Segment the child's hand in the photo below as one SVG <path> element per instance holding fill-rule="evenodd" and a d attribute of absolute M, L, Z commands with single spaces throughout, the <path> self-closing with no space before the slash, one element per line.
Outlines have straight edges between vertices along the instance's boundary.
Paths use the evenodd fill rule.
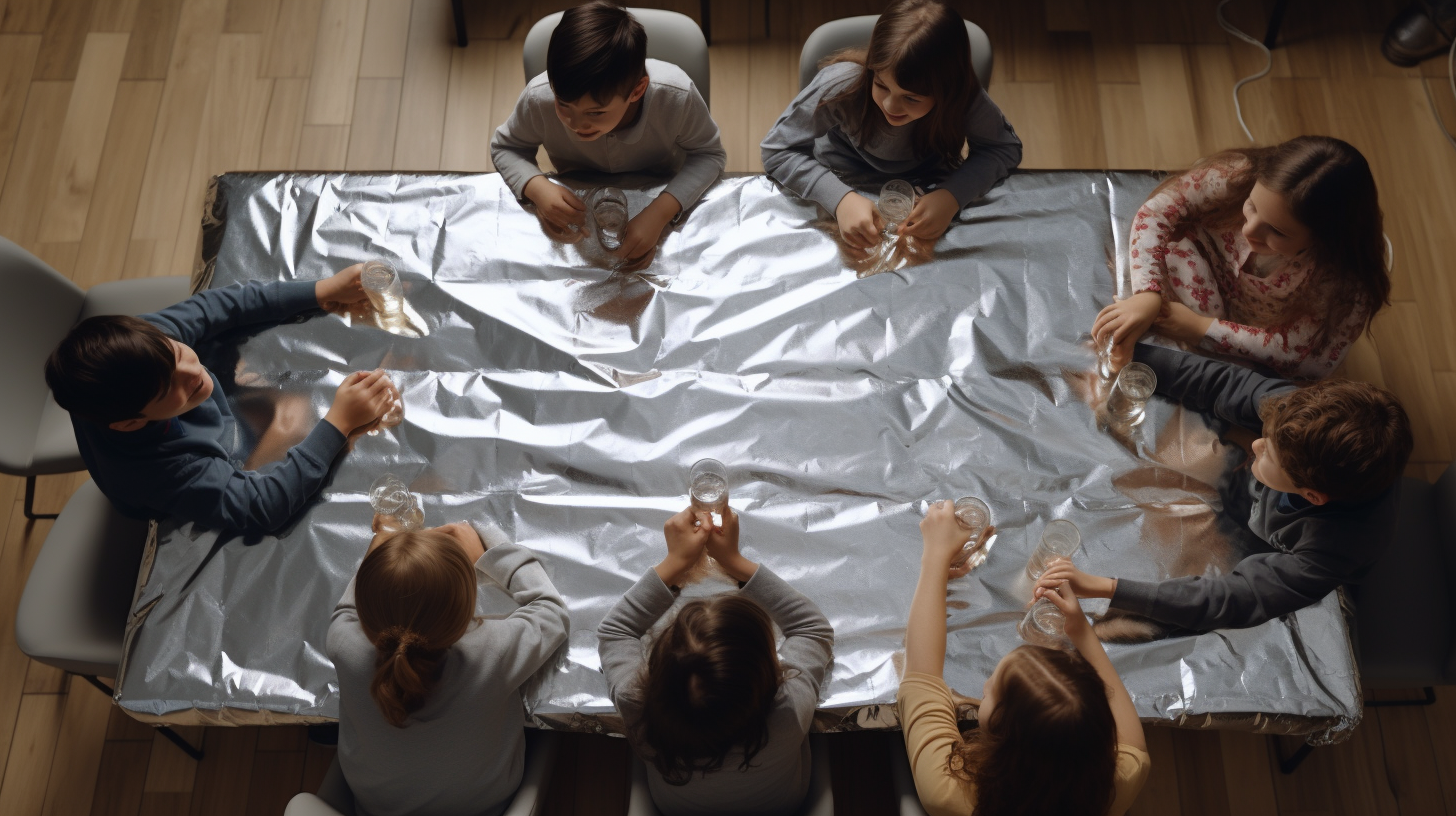
<path fill-rule="evenodd" d="M 1036 591 L 1037 598 L 1045 597 L 1062 612 L 1065 619 L 1065 634 L 1080 649 L 1079 641 L 1092 635 L 1091 628 L 1069 583 L 1064 582 L 1054 589 L 1048 589 L 1039 584 Z"/>
<path fill-rule="evenodd" d="M 746 582 L 755 574 L 758 565 L 742 556 L 739 549 L 739 520 L 737 514 L 729 507 L 722 514 L 722 527 L 711 527 L 711 514 L 707 514 L 707 519 L 703 521 L 703 526 L 711 528 L 707 546 L 708 554 L 716 560 L 726 573 L 736 580 Z"/>
<path fill-rule="evenodd" d="M 663 527 L 668 554 L 655 568 L 660 578 L 669 586 L 681 584 L 683 576 L 694 568 L 704 554 L 712 528 L 711 513 L 695 513 L 694 509 L 689 507 L 669 518 Z"/>
<path fill-rule="evenodd" d="M 947 500 L 931 504 L 927 514 L 920 524 L 923 539 L 922 568 L 933 567 L 940 570 L 948 570 L 951 563 L 961 552 L 963 547 L 969 540 L 969 534 L 958 522 L 954 513 L 954 502 Z"/>
<path fill-rule="evenodd" d="M 347 436 L 360 428 L 375 422 L 387 411 L 395 397 L 396 391 L 392 383 L 381 369 L 370 372 L 356 372 L 346 376 L 342 384 L 338 387 L 334 401 L 324 419 Z"/>
<path fill-rule="evenodd" d="M 360 262 L 350 266 L 330 277 L 318 281 L 315 286 L 316 301 L 323 307 L 330 303 L 350 304 L 364 300 L 366 296 L 361 283 L 361 275 L 364 264 Z"/>
<path fill-rule="evenodd" d="M 841 235 L 846 243 L 858 249 L 869 249 L 875 246 L 881 239 L 884 223 L 873 202 L 856 192 L 850 192 L 842 198 L 836 209 L 836 218 Z"/>
<path fill-rule="evenodd" d="M 1112 355 L 1112 369 L 1118 370 L 1131 361 L 1135 344 L 1153 325 L 1162 307 L 1162 296 L 1157 292 L 1142 292 L 1112 304 L 1100 311 L 1094 322 L 1092 333 L 1099 346 L 1106 342 L 1110 333 L 1114 344 Z"/>
<path fill-rule="evenodd" d="M 480 535 L 470 524 L 458 522 L 441 526 L 435 529 L 439 532 L 446 534 L 461 548 L 469 560 L 473 563 L 485 554 L 486 545 Z"/>
<path fill-rule="evenodd" d="M 658 196 L 636 216 L 629 220 L 623 235 L 621 246 L 613 254 L 626 260 L 623 268 L 630 271 L 645 268 L 655 254 L 659 240 L 672 219 L 682 210 L 674 195 L 664 192 Z"/>
<path fill-rule="evenodd" d="M 972 560 L 969 556 L 986 545 L 989 540 L 996 532 L 994 525 L 988 525 L 973 544 L 964 545 L 962 552 L 969 550 L 965 561 L 958 565 L 951 566 L 949 570 L 949 579 L 955 579 L 964 576 L 972 570 Z"/>
<path fill-rule="evenodd" d="M 960 209 L 959 203 L 953 194 L 942 188 L 919 197 L 916 201 L 909 217 L 897 230 L 897 234 L 929 240 L 938 239 L 946 230 Z"/>
<path fill-rule="evenodd" d="M 1202 340 L 1215 319 L 1200 315 L 1180 302 L 1167 302 L 1154 322 L 1154 330 L 1166 337 L 1196 347 Z"/>
<path fill-rule="evenodd" d="M 1072 591 L 1081 597 L 1111 598 L 1116 586 L 1116 579 L 1090 575 L 1076 568 L 1068 558 L 1058 558 L 1051 561 L 1037 583 L 1033 597 L 1040 597 L 1045 592 L 1049 592 L 1064 584 L 1069 584 Z"/>
<path fill-rule="evenodd" d="M 541 217 L 558 230 L 569 230 L 572 224 L 582 228 L 585 224 L 585 205 L 571 190 L 553 183 L 543 174 L 534 177 L 528 182 L 523 191 L 526 197 L 534 203 Z"/>

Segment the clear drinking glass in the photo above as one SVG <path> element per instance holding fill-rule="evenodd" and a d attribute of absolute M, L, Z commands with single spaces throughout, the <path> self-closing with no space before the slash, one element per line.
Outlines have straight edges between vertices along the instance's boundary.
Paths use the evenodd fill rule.
<path fill-rule="evenodd" d="M 1109 379 L 1113 376 L 1112 365 L 1112 354 L 1114 345 L 1113 340 L 1113 333 L 1109 332 L 1108 339 L 1104 342 L 1098 344 L 1097 370 L 1098 376 L 1104 379 Z"/>
<path fill-rule="evenodd" d="M 361 284 L 367 296 L 378 313 L 387 318 L 396 318 L 402 313 L 404 300 L 403 295 L 402 282 L 398 273 L 391 265 L 382 261 L 374 260 L 366 263 L 361 274 Z"/>
<path fill-rule="evenodd" d="M 910 216 L 915 200 L 915 192 L 913 186 L 907 181 L 896 179 L 883 184 L 876 206 L 885 223 L 884 235 L 888 240 L 892 235 L 894 230 Z"/>
<path fill-rule="evenodd" d="M 959 555 L 951 563 L 952 569 L 961 567 L 969 563 L 973 569 L 983 563 L 988 553 L 989 547 L 978 546 L 980 537 L 989 525 L 991 520 L 989 507 L 981 499 L 973 497 L 963 497 L 955 501 L 955 516 L 960 527 L 968 532 L 970 537 Z"/>
<path fill-rule="evenodd" d="M 1037 581 L 1046 570 L 1049 563 L 1056 558 L 1063 557 L 1070 558 L 1080 546 L 1080 532 L 1074 523 L 1066 520 L 1059 519 L 1048 522 L 1043 531 L 1042 536 L 1026 567 L 1026 573 L 1033 582 Z"/>
<path fill-rule="evenodd" d="M 589 204 L 597 229 L 598 238 L 602 247 L 610 252 L 620 248 L 628 219 L 627 199 L 622 190 L 614 187 L 603 187 L 594 191 L 589 198 Z"/>
<path fill-rule="evenodd" d="M 722 514 L 727 510 L 729 494 L 726 468 L 720 461 L 710 458 L 700 460 L 693 465 L 690 472 L 689 483 L 691 503 L 695 510 Z"/>
<path fill-rule="evenodd" d="M 1049 648 L 1067 650 L 1073 647 L 1065 632 L 1066 619 L 1057 607 L 1048 599 L 1043 597 L 1033 603 L 1027 613 L 1017 627 L 1018 634 L 1028 643 Z"/>
<path fill-rule="evenodd" d="M 1156 375 L 1150 367 L 1141 363 L 1130 363 L 1120 371 L 1108 396 L 1107 405 L 1108 414 L 1113 421 L 1130 427 L 1141 423 L 1145 417 L 1146 404 L 1156 388 Z"/>
<path fill-rule="evenodd" d="M 375 480 L 370 489 L 370 499 L 375 515 L 380 516 L 382 531 L 389 532 L 419 529 L 423 523 L 423 512 L 415 495 L 410 492 L 407 485 L 398 477 L 391 473 L 387 473 Z"/>

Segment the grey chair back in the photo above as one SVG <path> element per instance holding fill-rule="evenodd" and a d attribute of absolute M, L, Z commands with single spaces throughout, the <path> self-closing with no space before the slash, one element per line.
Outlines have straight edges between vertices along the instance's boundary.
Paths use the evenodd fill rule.
<path fill-rule="evenodd" d="M 656 9 L 628 8 L 629 12 L 642 24 L 648 37 L 647 57 L 675 64 L 687 74 L 704 100 L 710 103 L 710 79 L 708 47 L 701 30 L 691 18 L 680 13 Z M 546 55 L 551 35 L 561 20 L 562 11 L 542 17 L 529 31 L 524 42 L 523 60 L 526 83 L 546 70 Z"/>
<path fill-rule="evenodd" d="M 800 91 L 811 82 L 819 69 L 819 62 L 838 51 L 848 48 L 867 46 L 879 15 L 864 15 L 830 21 L 816 28 L 806 40 L 801 52 L 799 75 Z M 972 66 L 982 88 L 989 88 L 993 65 L 993 52 L 990 41 L 984 30 L 974 23 L 967 21 L 966 26 L 970 42 Z"/>
<path fill-rule="evenodd" d="M 7 304 L 7 317 L 0 321 L 0 379 L 5 385 L 0 403 L 0 472 L 24 476 L 32 475 L 37 445 L 37 432 L 50 397 L 43 375 L 44 362 L 59 342 L 75 324 L 82 311 L 85 292 L 36 257 L 7 239 L 0 238 L 0 289 Z"/>

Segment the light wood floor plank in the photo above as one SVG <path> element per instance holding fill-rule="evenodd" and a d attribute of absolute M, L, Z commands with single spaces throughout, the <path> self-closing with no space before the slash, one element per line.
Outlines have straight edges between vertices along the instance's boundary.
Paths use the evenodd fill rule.
<path fill-rule="evenodd" d="M 23 696 L 6 764 L 4 779 L 0 784 L 0 812 L 10 816 L 42 816 L 47 781 L 52 771 L 52 762 L 64 714 L 66 697 L 62 695 L 39 694 Z"/>
<path fill-rule="evenodd" d="M 453 44 L 453 26 L 448 5 L 422 2 L 412 5 L 399 120 L 411 124 L 396 135 L 393 169 L 426 171 L 439 169 Z"/>
<path fill-rule="evenodd" d="M 305 119 L 306 125 L 346 125 L 352 122 L 353 105 L 363 46 L 368 0 L 325 0 L 321 14 Z"/>
<path fill-rule="evenodd" d="M 0 11 L 0 33 L 41 33 L 49 16 L 52 0 L 10 0 Z"/>
<path fill-rule="evenodd" d="M 1217 737 L 1222 758 L 1222 774 L 1229 813 L 1241 816 L 1278 816 L 1278 805 L 1274 790 L 1268 754 L 1269 738 L 1263 735 L 1220 730 Z M 1210 769 L 1200 767 L 1188 769 L 1190 773 L 1201 774 Z"/>
<path fill-rule="evenodd" d="M 402 79 L 360 79 L 358 83 L 354 117 L 358 125 L 351 128 L 346 165 L 347 169 L 365 171 L 389 167 L 394 153 Z M 478 138 L 489 139 L 485 134 L 477 134 Z"/>
<path fill-rule="evenodd" d="M 46 792 L 43 816 L 69 816 L 91 812 L 95 783 L 103 756 L 109 713 L 113 706 L 110 698 L 88 683 L 77 679 L 66 696 L 65 710 Z"/>
<path fill-rule="evenodd" d="M 258 164 L 259 169 L 270 170 L 291 170 L 297 167 L 297 157 L 302 131 L 307 90 L 307 80 L 299 78 L 275 79 L 266 117 Z"/>
<path fill-rule="evenodd" d="M 1179 45 L 1138 45 L 1139 80 L 1151 143 L 1150 166 L 1157 169 L 1178 169 L 1190 166 L 1199 158 L 1198 140 L 1195 128 L 1196 121 L 1191 100 L 1191 86 L 1184 47 Z"/>
<path fill-rule="evenodd" d="M 91 816 L 138 816 L 143 794 L 143 788 L 150 756 L 149 744 L 107 741 L 104 746 L 100 765 L 95 781 L 92 799 Z"/>
<path fill-rule="evenodd" d="M 489 153 L 489 141 L 496 123 L 491 120 L 496 66 L 496 41 L 483 41 L 465 49 L 457 49 L 452 53 L 441 152 L 441 170 L 484 172 L 492 168 Z"/>
<path fill-rule="evenodd" d="M 411 8 L 411 0 L 369 0 L 359 72 L 359 78 L 403 78 Z"/>
<path fill-rule="evenodd" d="M 36 35 L 0 35 L 0 190 L 4 187 L 12 153 L 24 113 L 36 56 L 40 43 L 40 37 Z"/>
<path fill-rule="evenodd" d="M 132 25 L 127 58 L 123 71 L 123 79 L 166 79 L 182 7 L 185 0 L 140 0 Z"/>
<path fill-rule="evenodd" d="M 56 152 L 55 134 L 61 129 L 72 86 L 71 82 L 38 82 L 31 82 L 4 185 L 0 195 L 0 234 L 23 246 L 33 246 L 40 224 L 41 211 L 35 202 L 43 201 L 48 189 Z"/>
<path fill-rule="evenodd" d="M 316 41 L 322 12 L 323 0 L 287 0 L 281 3 L 270 34 L 264 62 L 266 76 L 277 78 L 284 77 L 308 77 L 312 66 Z"/>
<path fill-rule="evenodd" d="M 164 84 L 160 81 L 123 81 L 119 84 L 98 171 L 97 179 L 72 280 L 85 289 L 99 282 L 121 279 L 153 130 Z"/>
<path fill-rule="evenodd" d="M 45 80 L 73 80 L 77 78 L 77 72 L 93 14 L 93 8 L 96 0 L 67 0 L 52 4 L 43 33 L 43 42 L 37 58 L 35 78 Z"/>

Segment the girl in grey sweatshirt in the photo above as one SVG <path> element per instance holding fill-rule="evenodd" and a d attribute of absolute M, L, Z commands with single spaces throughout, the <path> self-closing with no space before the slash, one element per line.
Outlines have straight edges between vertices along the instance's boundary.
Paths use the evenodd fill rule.
<path fill-rule="evenodd" d="M 567 639 L 569 624 L 566 606 L 532 551 L 508 542 L 494 525 L 455 525 L 377 537 L 334 612 L 325 647 L 338 673 L 340 701 L 339 762 L 361 816 L 424 814 L 431 816 L 495 816 L 506 808 L 522 778 L 524 766 L 524 709 L 520 688 Z M 503 620 L 487 620 L 476 615 L 477 586 L 491 580 L 508 592 L 521 607 Z"/>

